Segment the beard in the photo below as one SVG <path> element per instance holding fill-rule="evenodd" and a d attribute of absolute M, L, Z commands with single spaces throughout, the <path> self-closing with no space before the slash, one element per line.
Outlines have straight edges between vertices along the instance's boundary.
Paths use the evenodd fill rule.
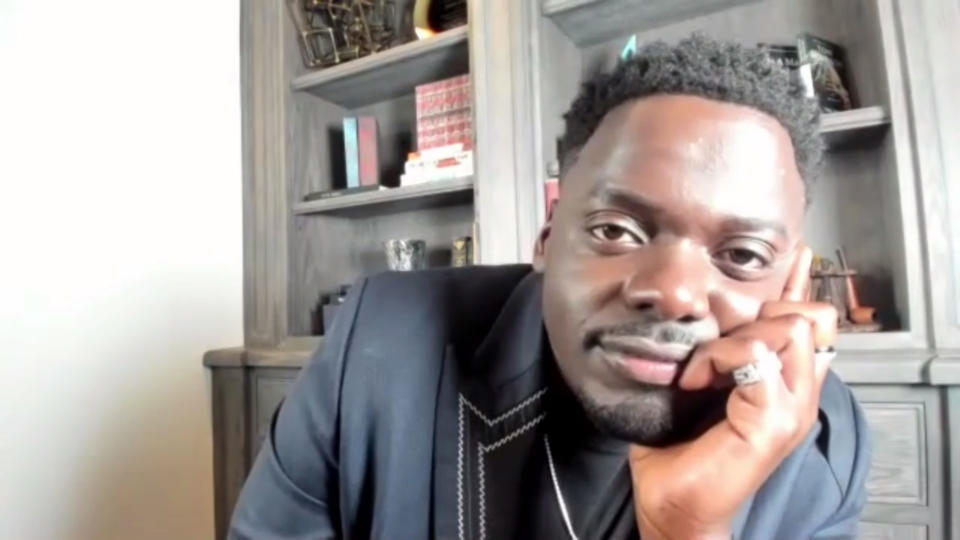
<path fill-rule="evenodd" d="M 615 438 L 651 447 L 665 447 L 695 439 L 725 417 L 725 404 L 729 391 L 711 390 L 688 392 L 677 388 L 646 385 L 639 385 L 627 396 L 613 402 L 602 402 L 580 388 L 572 390 L 589 421 L 600 431 Z"/>

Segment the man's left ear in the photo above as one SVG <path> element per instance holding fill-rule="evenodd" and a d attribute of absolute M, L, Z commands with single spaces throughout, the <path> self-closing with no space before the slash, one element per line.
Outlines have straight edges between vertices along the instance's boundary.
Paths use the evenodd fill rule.
<path fill-rule="evenodd" d="M 536 241 L 534 249 L 533 266 L 534 272 L 543 273 L 545 266 L 546 253 L 547 249 L 547 245 L 551 231 L 552 225 L 552 216 L 550 216 L 541 228 Z"/>

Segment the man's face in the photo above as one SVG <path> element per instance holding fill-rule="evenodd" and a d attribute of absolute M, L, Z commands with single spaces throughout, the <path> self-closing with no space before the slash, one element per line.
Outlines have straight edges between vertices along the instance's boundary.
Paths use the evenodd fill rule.
<path fill-rule="evenodd" d="M 762 302 L 779 299 L 801 239 L 805 194 L 788 133 L 774 118 L 747 107 L 688 96 L 670 95 L 633 100 L 608 113 L 564 178 L 560 202 L 538 245 L 535 266 L 544 273 L 544 319 L 560 373 L 596 425 L 614 436 L 647 444 L 669 444 L 691 436 L 723 411 L 724 391 L 683 392 L 675 384 L 694 346 L 756 319 Z"/>

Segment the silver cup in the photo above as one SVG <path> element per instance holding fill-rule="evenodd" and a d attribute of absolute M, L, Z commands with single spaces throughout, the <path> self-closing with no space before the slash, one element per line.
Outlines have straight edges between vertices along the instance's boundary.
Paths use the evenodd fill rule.
<path fill-rule="evenodd" d="M 420 270 L 426 268 L 426 245 L 425 241 L 416 239 L 393 239 L 385 241 L 385 249 L 388 268 L 394 271 L 409 271 Z"/>

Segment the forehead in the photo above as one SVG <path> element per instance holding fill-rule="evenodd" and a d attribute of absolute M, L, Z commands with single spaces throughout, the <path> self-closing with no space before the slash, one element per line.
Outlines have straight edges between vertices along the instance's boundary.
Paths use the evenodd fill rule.
<path fill-rule="evenodd" d="M 774 118 L 752 108 L 690 96 L 665 95 L 645 98 L 626 103 L 608 113 L 586 145 L 570 174 L 576 178 L 570 187 L 584 198 L 593 195 L 600 186 L 608 185 L 635 191 L 659 206 L 704 216 L 721 215 L 783 221 L 789 230 L 802 226 L 805 193 L 788 133 Z"/>

